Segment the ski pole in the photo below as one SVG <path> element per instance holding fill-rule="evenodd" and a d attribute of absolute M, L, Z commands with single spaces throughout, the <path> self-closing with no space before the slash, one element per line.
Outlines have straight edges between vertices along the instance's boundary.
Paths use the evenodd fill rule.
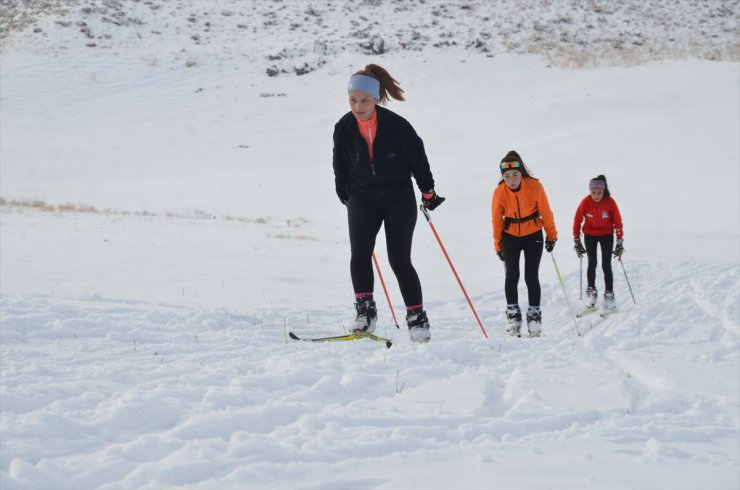
<path fill-rule="evenodd" d="M 582 257 L 583 256 L 579 257 L 580 269 L 580 278 L 579 295 L 579 299 L 582 300 L 583 299 L 582 295 L 583 293 L 582 282 L 583 277 L 582 270 Z"/>
<path fill-rule="evenodd" d="M 420 208 L 424 215 L 436 239 L 440 246 L 447 261 L 451 268 L 454 275 L 457 280 L 468 303 L 483 333 L 484 337 L 488 338 L 487 333 L 471 301 L 458 275 L 436 230 L 432 222 L 428 211 L 422 204 Z"/>
<path fill-rule="evenodd" d="M 387 301 L 391 311 L 392 315 L 396 328 L 400 329 L 395 314 L 392 304 L 390 300 L 389 294 L 382 275 L 374 250 L 372 253 L 372 258 L 379 276 Z"/>
<path fill-rule="evenodd" d="M 555 269 L 560 283 L 563 290 L 568 307 L 570 313 L 574 323 L 578 336 L 581 336 L 581 333 L 578 327 L 576 317 L 572 308 L 568 297 L 566 288 L 562 277 L 554 257 L 554 253 L 550 252 Z"/>
<path fill-rule="evenodd" d="M 622 260 L 620 255 L 619 259 L 628 287 L 632 298 L 634 303 L 637 304 L 634 295 L 629 281 L 627 275 L 625 267 Z"/>

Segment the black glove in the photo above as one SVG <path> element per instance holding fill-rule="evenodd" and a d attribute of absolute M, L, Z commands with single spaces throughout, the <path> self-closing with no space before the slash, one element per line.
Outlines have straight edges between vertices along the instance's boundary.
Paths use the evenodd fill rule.
<path fill-rule="evenodd" d="M 624 252 L 623 241 L 622 239 L 618 239 L 616 242 L 616 246 L 614 252 L 613 251 L 613 256 L 621 259 L 621 257 Z"/>
<path fill-rule="evenodd" d="M 497 256 L 499 257 L 502 262 L 505 261 L 503 252 L 502 251 L 498 251 L 500 252 L 497 252 Z"/>
<path fill-rule="evenodd" d="M 583 246 L 581 242 L 580 238 L 575 238 L 574 241 L 574 249 L 578 257 L 578 258 L 582 258 L 585 253 L 586 255 L 586 251 Z"/>
<path fill-rule="evenodd" d="M 445 198 L 441 197 L 432 189 L 429 193 L 422 193 L 422 203 L 424 207 L 430 211 L 434 210 L 437 207 L 445 201 Z"/>
<path fill-rule="evenodd" d="M 346 206 L 348 203 L 349 197 L 344 197 L 344 196 L 339 198 L 341 203 Z"/>
<path fill-rule="evenodd" d="M 545 248 L 548 253 L 551 253 L 554 248 L 556 240 L 546 240 L 545 243 Z"/>

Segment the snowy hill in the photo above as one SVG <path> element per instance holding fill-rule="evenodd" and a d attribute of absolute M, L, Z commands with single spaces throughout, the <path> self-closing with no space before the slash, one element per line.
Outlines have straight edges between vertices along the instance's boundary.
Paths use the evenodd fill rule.
<path fill-rule="evenodd" d="M 740 474 L 740 54 L 738 1 L 633 2 L 629 1 L 240 1 L 4 0 L 0 10 L 0 488 L 739 488 Z M 411 121 L 425 143 L 439 192 L 448 199 L 432 217 L 487 332 L 484 337 L 427 224 L 420 215 L 413 251 L 432 325 L 432 342 L 415 346 L 393 323 L 392 311 L 403 324 L 403 304 L 382 246 L 376 250 L 393 305 L 387 304 L 378 280 L 379 333 L 394 340 L 390 350 L 378 343 L 310 344 L 290 341 L 288 330 L 305 336 L 341 334 L 353 317 L 346 215 L 334 194 L 331 161 L 332 126 L 346 111 L 347 76 L 370 62 L 382 64 L 401 82 L 409 100 L 388 106 Z M 539 271 L 543 288 L 544 337 L 518 340 L 503 335 L 503 268 L 491 249 L 490 196 L 500 176 L 495 164 L 510 149 L 517 149 L 548 191 L 560 235 L 553 255 L 545 254 Z M 604 172 L 625 219 L 624 269 L 614 262 L 619 314 L 573 321 L 569 305 L 579 306 L 580 265 L 571 248 L 572 217 L 590 178 Z M 555 272 L 553 257 L 563 275 L 567 298 Z"/>
<path fill-rule="evenodd" d="M 693 57 L 714 60 L 740 60 L 740 44 L 737 33 L 740 10 L 737 1 L 704 2 L 695 0 L 638 2 L 632 1 L 472 0 L 445 2 L 430 0 L 365 0 L 353 2 L 329 0 L 250 0 L 176 0 L 165 2 L 133 0 L 38 0 L 31 2 L 5 0 L 0 8 L 0 24 L 6 44 L 37 44 L 39 49 L 63 54 L 84 45 L 91 51 L 107 51 L 152 63 L 207 65 L 230 59 L 253 63 L 256 69 L 275 74 L 304 74 L 321 67 L 340 53 L 373 55 L 402 51 L 426 52 L 427 57 L 450 48 L 460 48 L 491 57 L 502 54 L 540 54 L 558 66 L 629 65 L 649 61 Z"/>

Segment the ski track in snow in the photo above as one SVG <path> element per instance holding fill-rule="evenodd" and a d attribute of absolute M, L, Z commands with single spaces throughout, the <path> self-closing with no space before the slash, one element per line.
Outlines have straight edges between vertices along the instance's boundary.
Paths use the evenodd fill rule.
<path fill-rule="evenodd" d="M 583 445 L 585 466 L 594 470 L 606 461 L 626 460 L 648 472 L 687 463 L 722 472 L 737 467 L 738 456 L 726 442 L 737 438 L 738 360 L 738 265 L 686 263 L 669 268 L 643 263 L 629 263 L 634 283 L 644 292 L 633 305 L 625 286 L 617 288 L 621 312 L 600 321 L 579 320 L 584 336 L 578 337 L 559 288 L 542 292 L 558 298 L 546 308 L 545 335 L 538 339 L 512 339 L 499 328 L 500 293 L 484 294 L 473 298 L 491 338 L 484 339 L 464 300 L 434 303 L 433 341 L 427 345 L 410 344 L 404 331 L 388 325 L 378 330 L 395 341 L 391 350 L 374 342 L 310 344 L 285 340 L 288 329 L 303 334 L 334 333 L 351 315 L 349 308 L 259 308 L 243 311 L 91 296 L 7 295 L 2 296 L 2 476 L 9 488 L 46 487 L 94 488 L 221 485 L 228 487 L 248 480 L 251 488 L 297 486 L 308 477 L 340 487 L 364 488 L 401 485 L 403 481 L 377 477 L 378 471 L 358 471 L 357 479 L 339 480 L 316 476 L 334 465 L 378 468 L 396 464 L 425 465 L 454 454 L 473 458 L 478 468 L 495 462 L 513 464 L 524 447 L 536 458 Z M 670 282 L 670 294 L 659 293 Z M 440 478 L 441 489 L 452 480 Z M 567 284 L 577 279 L 566 274 Z"/>

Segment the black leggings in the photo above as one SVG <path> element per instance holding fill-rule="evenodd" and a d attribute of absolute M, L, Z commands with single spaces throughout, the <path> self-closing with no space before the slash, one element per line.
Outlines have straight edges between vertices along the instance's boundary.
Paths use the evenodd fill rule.
<path fill-rule="evenodd" d="M 597 254 L 597 245 L 601 244 L 602 260 L 602 268 L 604 276 L 605 291 L 613 291 L 613 275 L 611 266 L 611 262 L 613 247 L 613 235 L 598 236 L 584 235 L 584 242 L 588 260 L 587 269 L 587 279 L 588 287 L 595 287 L 596 269 L 598 263 Z"/>
<path fill-rule="evenodd" d="M 518 304 L 518 285 L 520 277 L 520 270 L 519 265 L 521 252 L 524 251 L 524 276 L 528 291 L 529 306 L 540 306 L 541 290 L 538 275 L 538 271 L 543 251 L 543 232 L 539 231 L 523 237 L 517 237 L 504 232 L 502 238 L 502 250 L 506 267 L 505 292 L 507 304 Z"/>
<path fill-rule="evenodd" d="M 347 205 L 351 251 L 350 271 L 355 293 L 373 292 L 374 282 L 374 274 L 372 260 L 372 254 L 375 247 L 376 236 L 384 223 L 388 259 L 391 267 L 396 277 L 406 306 L 422 305 L 422 294 L 420 281 L 417 273 L 411 262 L 412 239 L 417 217 L 415 194 L 410 190 L 390 199 L 377 201 L 368 201 L 356 196 L 351 196 Z"/>

